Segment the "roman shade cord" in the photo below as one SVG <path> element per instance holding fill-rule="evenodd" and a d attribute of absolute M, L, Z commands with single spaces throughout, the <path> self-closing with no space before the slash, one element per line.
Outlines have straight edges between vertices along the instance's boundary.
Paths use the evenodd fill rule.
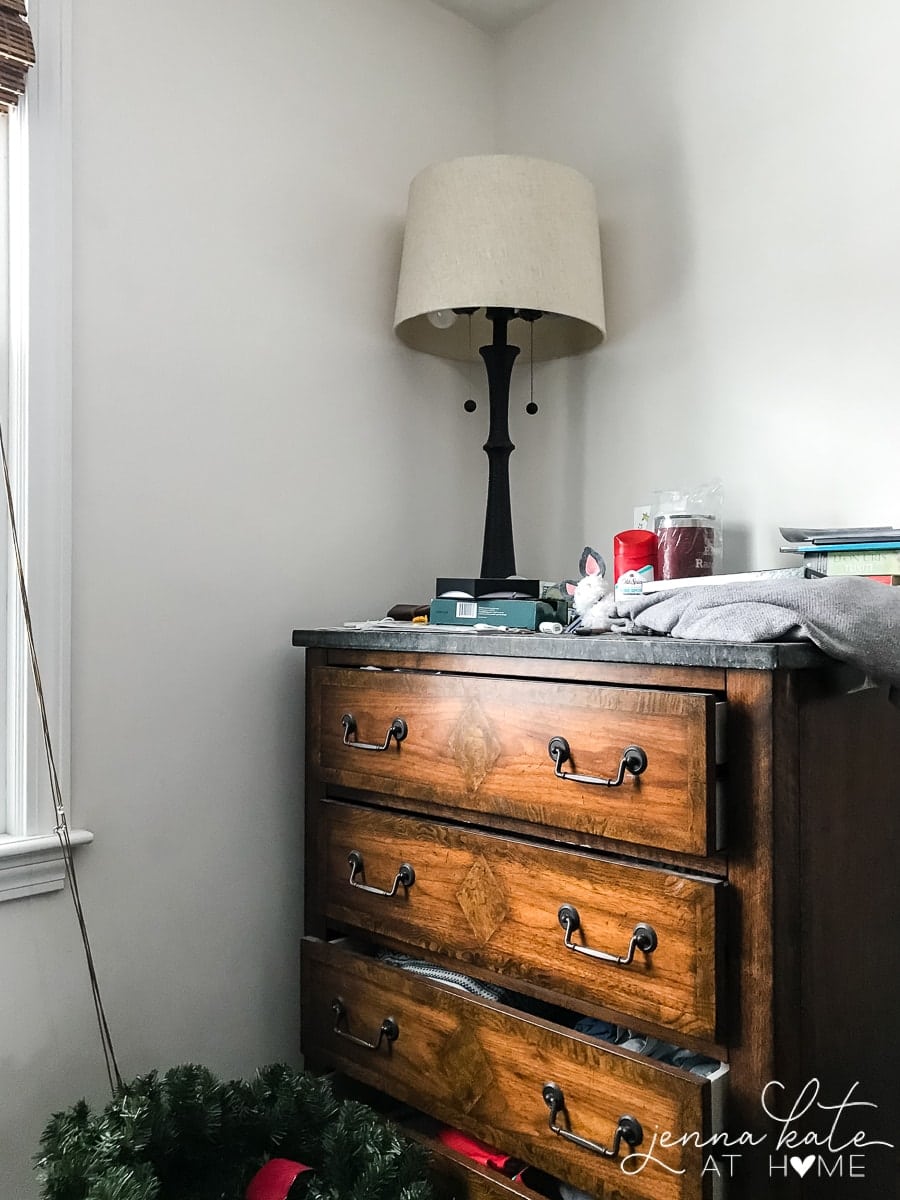
<path fill-rule="evenodd" d="M 0 0 L 0 112 L 6 112 L 15 107 L 20 96 L 24 94 L 27 72 L 35 62 L 35 53 L 32 35 L 27 20 L 24 0 Z"/>
<path fill-rule="evenodd" d="M 114 1095 L 123 1085 L 103 1004 L 78 885 L 68 825 L 55 760 L 33 631 L 32 622 L 18 535 L 2 422 L 0 422 L 0 454 L 2 461 L 8 508 L 9 522 L 25 628 L 27 636 L 33 681 L 40 712 L 43 740 L 56 821 L 55 832 L 60 842 L 66 878 L 68 882 L 86 958 L 92 995 L 110 1087 Z"/>

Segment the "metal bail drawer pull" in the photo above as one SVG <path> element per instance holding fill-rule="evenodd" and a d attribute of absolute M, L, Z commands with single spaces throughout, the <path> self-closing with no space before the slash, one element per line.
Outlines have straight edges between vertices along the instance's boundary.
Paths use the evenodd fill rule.
<path fill-rule="evenodd" d="M 644 772 L 648 762 L 646 753 L 641 747 L 634 745 L 628 746 L 623 750 L 616 777 L 612 779 L 572 773 L 566 773 L 561 770 L 562 764 L 571 759 L 570 745 L 564 737 L 554 736 L 548 744 L 548 753 L 555 761 L 555 776 L 563 780 L 585 784 L 609 787 L 621 786 L 625 778 L 626 772 L 633 776 L 638 776 Z"/>
<path fill-rule="evenodd" d="M 330 1005 L 335 1016 L 333 1030 L 334 1034 L 359 1046 L 373 1051 L 377 1051 L 385 1039 L 389 1043 L 396 1041 L 399 1036 L 399 1027 L 394 1017 L 387 1017 L 382 1021 L 376 1041 L 370 1042 L 356 1036 L 339 1027 L 347 1015 L 345 1006 L 340 998 L 335 998 Z"/>
<path fill-rule="evenodd" d="M 622 1141 L 632 1148 L 639 1145 L 643 1139 L 643 1131 L 638 1119 L 628 1115 L 620 1116 L 615 1132 L 612 1147 L 607 1147 L 579 1136 L 556 1124 L 556 1119 L 560 1111 L 566 1108 L 563 1090 L 555 1083 L 546 1083 L 542 1090 L 542 1096 L 549 1109 L 549 1127 L 552 1132 L 570 1142 L 605 1158 L 617 1158 Z"/>
<path fill-rule="evenodd" d="M 350 885 L 371 894 L 387 897 L 392 897 L 396 895 L 399 887 L 410 888 L 415 882 L 415 871 L 410 863 L 401 863 L 390 890 L 381 889 L 357 881 L 356 875 L 364 871 L 363 857 L 361 851 L 353 850 L 348 855 L 348 864 L 351 869 L 349 880 Z"/>
<path fill-rule="evenodd" d="M 351 713 L 344 713 L 341 718 L 341 722 L 344 729 L 343 744 L 352 748 L 375 752 L 387 751 L 393 738 L 398 744 L 408 736 L 408 724 L 403 718 L 398 716 L 393 719 L 385 736 L 383 744 L 369 743 L 351 739 L 351 735 L 355 735 L 357 731 L 357 724 L 356 719 Z"/>
<path fill-rule="evenodd" d="M 624 966 L 630 965 L 634 958 L 635 950 L 640 950 L 646 954 L 650 954 L 658 947 L 658 939 L 655 929 L 647 923 L 638 923 L 634 928 L 628 949 L 624 957 L 574 944 L 571 940 L 572 933 L 580 928 L 580 917 L 578 911 L 573 905 L 563 904 L 558 911 L 558 921 L 565 932 L 564 943 L 565 947 L 576 952 L 611 963 Z"/>

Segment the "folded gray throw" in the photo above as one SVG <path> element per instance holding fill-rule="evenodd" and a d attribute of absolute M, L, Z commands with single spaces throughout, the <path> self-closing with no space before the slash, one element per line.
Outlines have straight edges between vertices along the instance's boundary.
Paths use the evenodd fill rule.
<path fill-rule="evenodd" d="M 581 625 L 589 630 L 641 634 L 667 634 L 677 638 L 733 642 L 757 642 L 807 638 L 831 656 L 859 667 L 870 677 L 900 688 L 900 589 L 860 577 L 772 580 L 689 587 L 628 597 L 616 605 L 613 594 L 603 597 L 586 615 Z"/>

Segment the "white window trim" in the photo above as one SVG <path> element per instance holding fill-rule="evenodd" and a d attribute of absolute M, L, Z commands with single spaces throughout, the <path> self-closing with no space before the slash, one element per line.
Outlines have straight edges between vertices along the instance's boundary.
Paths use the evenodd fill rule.
<path fill-rule="evenodd" d="M 9 456 L 27 586 L 56 763 L 64 799 L 70 794 L 71 468 L 72 315 L 71 14 L 67 0 L 29 0 L 29 20 L 36 43 L 38 64 L 30 73 L 25 100 L 10 117 L 10 261 L 11 287 Z M 7 833 L 0 836 L 0 901 L 57 889 L 64 885 L 64 866 L 58 840 L 15 573 L 9 569 L 8 710 Z M 72 845 L 82 845 L 93 838 L 86 830 L 72 830 Z"/>

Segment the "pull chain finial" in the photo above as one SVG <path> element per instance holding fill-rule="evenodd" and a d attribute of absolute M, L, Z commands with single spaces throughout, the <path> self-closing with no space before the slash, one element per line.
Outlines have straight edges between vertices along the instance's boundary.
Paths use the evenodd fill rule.
<path fill-rule="evenodd" d="M 528 322 L 530 335 L 530 353 L 529 372 L 530 394 L 529 402 L 525 405 L 525 411 L 531 416 L 538 412 L 538 406 L 534 400 L 534 322 L 543 315 L 539 310 L 520 309 L 517 314 L 524 320 Z"/>
<path fill-rule="evenodd" d="M 529 364 L 530 396 L 529 402 L 526 406 L 526 413 L 533 415 L 537 413 L 538 407 L 534 400 L 534 321 L 529 321 L 530 335 L 530 360 Z"/>
<path fill-rule="evenodd" d="M 466 400 L 464 404 L 464 409 L 467 413 L 471 413 L 475 411 L 477 407 L 477 403 L 471 394 L 472 380 L 472 373 L 474 368 L 470 365 L 468 370 L 470 395 Z M 475 310 L 469 308 L 466 312 L 468 324 L 468 358 L 471 365 L 473 359 L 472 348 L 472 317 Z"/>

